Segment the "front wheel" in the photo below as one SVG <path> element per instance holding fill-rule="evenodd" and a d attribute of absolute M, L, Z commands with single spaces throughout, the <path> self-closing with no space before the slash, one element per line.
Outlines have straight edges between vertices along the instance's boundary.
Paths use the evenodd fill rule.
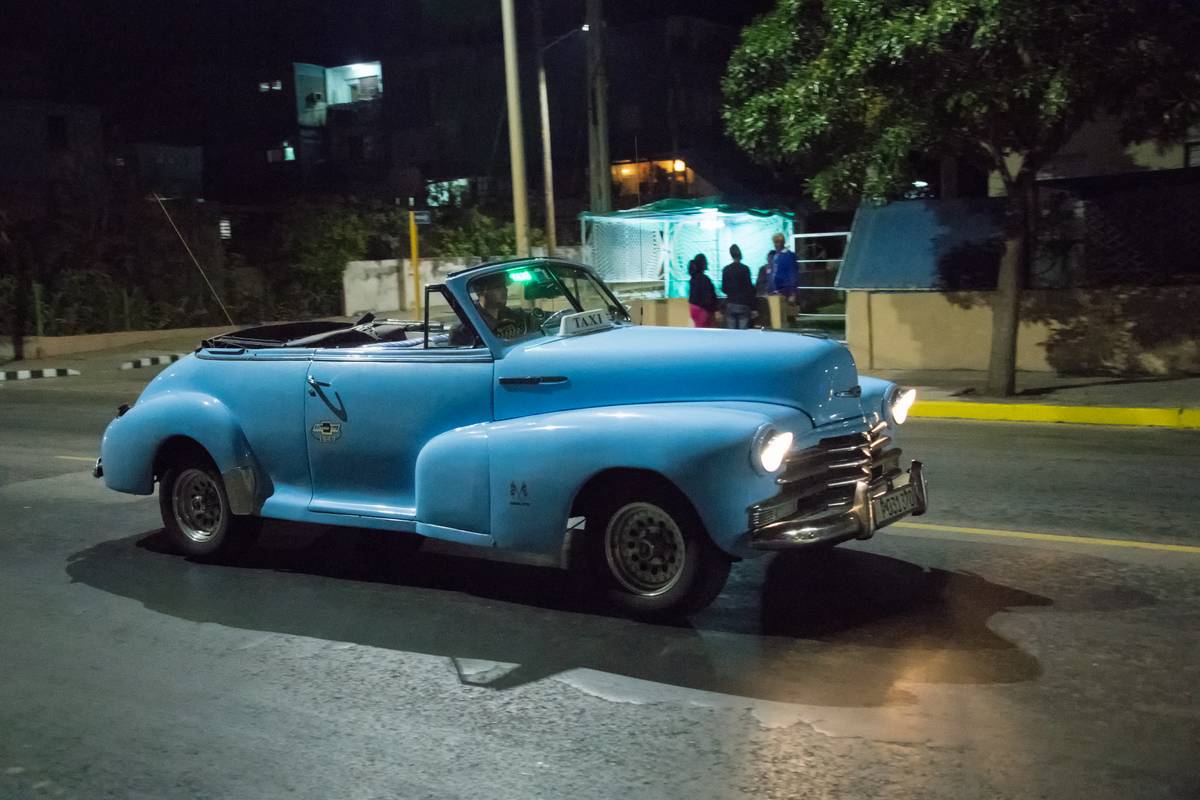
<path fill-rule="evenodd" d="M 718 596 L 728 577 L 731 559 L 711 543 L 695 513 L 685 501 L 665 492 L 639 495 L 616 493 L 600 501 L 587 521 L 593 568 L 605 586 L 608 599 L 624 611 L 638 616 L 659 617 L 691 613 L 703 609 Z"/>
<path fill-rule="evenodd" d="M 180 458 L 165 470 L 160 478 L 160 508 L 165 530 L 174 548 L 183 555 L 202 558 L 228 554 L 251 541 L 261 522 L 258 518 L 232 515 L 222 477 L 209 458 L 197 455 Z"/>

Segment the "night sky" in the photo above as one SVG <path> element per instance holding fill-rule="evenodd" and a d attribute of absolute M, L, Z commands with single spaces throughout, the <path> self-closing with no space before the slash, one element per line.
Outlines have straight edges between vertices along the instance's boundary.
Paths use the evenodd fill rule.
<path fill-rule="evenodd" d="M 0 46 L 36 53 L 44 58 L 49 95 L 57 99 L 103 106 L 110 120 L 137 135 L 153 135 L 184 141 L 206 114 L 199 89 L 234 80 L 258 79 L 257 73 L 294 61 L 335 64 L 374 59 L 413 48 L 436 49 L 439 43 L 493 45 L 500 40 L 499 0 L 168 0 L 47 0 L 22 6 L 3 0 L 5 25 L 0 26 Z M 611 26 L 676 14 L 699 16 L 739 27 L 772 5 L 771 0 L 698 1 L 694 0 L 607 0 L 604 11 Z M 547 38 L 580 25 L 584 15 L 584 0 L 543 0 Z M 521 37 L 531 34 L 528 0 L 517 0 Z"/>

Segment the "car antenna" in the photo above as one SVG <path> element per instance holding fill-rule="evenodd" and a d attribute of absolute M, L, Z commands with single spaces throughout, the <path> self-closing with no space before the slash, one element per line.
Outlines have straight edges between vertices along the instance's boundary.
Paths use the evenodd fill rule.
<path fill-rule="evenodd" d="M 231 326 L 236 325 L 213 285 L 176 224 L 164 203 L 164 198 L 156 192 L 151 196 L 157 202 L 183 246 L 186 252 L 196 267 Z"/>

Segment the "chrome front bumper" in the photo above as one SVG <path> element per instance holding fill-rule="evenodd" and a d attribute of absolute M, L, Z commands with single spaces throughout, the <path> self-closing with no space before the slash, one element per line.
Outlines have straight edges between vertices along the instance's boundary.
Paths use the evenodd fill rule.
<path fill-rule="evenodd" d="M 868 539 L 880 528 L 904 517 L 897 517 L 878 525 L 875 518 L 873 500 L 897 485 L 893 479 L 870 482 L 862 479 L 855 484 L 852 501 L 848 506 L 837 510 L 795 515 L 749 530 L 747 541 L 751 548 L 763 550 L 780 550 L 831 545 L 851 539 Z M 909 513 L 917 517 L 927 510 L 927 487 L 921 461 L 913 461 L 908 472 L 908 484 L 913 486 L 918 505 Z M 752 516 L 760 507 L 753 507 L 750 511 Z"/>

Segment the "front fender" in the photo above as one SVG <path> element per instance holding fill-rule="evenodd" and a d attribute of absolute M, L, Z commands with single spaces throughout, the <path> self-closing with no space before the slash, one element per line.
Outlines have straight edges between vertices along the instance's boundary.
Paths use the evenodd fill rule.
<path fill-rule="evenodd" d="M 214 397 L 199 392 L 177 391 L 143 398 L 124 415 L 113 420 L 105 431 L 101 445 L 105 483 L 110 489 L 135 494 L 151 494 L 154 487 L 154 461 L 162 445 L 173 437 L 188 437 L 205 449 L 225 478 L 234 513 L 250 513 L 246 505 L 269 494 L 242 429 L 228 408 Z"/>
<path fill-rule="evenodd" d="M 888 393 L 896 384 L 890 381 L 865 375 L 859 375 L 859 383 L 861 390 L 861 396 L 860 400 L 864 415 L 868 416 L 877 415 L 879 419 L 886 419 L 885 401 Z"/>
<path fill-rule="evenodd" d="M 573 502 L 590 478 L 612 468 L 647 470 L 663 475 L 684 493 L 695 508 L 715 544 L 730 554 L 738 555 L 735 542 L 747 527 L 746 508 L 775 494 L 774 476 L 760 474 L 751 463 L 751 441 L 761 426 L 769 422 L 802 438 L 812 431 L 811 419 L 793 408 L 763 403 L 724 402 L 720 403 L 670 403 L 616 406 L 557 412 L 488 424 L 487 438 L 490 468 L 491 533 L 498 546 L 548 554 L 558 553 Z"/>

